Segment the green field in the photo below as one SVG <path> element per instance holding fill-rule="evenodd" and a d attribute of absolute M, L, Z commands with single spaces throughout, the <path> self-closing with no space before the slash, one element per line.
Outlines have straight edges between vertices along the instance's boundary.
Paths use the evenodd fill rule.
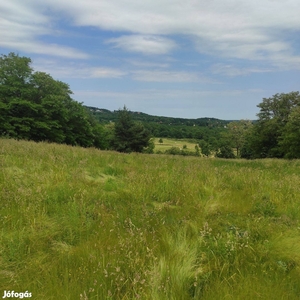
<path fill-rule="evenodd" d="M 160 151 L 164 152 L 164 151 L 169 149 L 173 147 L 176 147 L 182 150 L 185 144 L 187 146 L 186 150 L 191 152 L 195 152 L 195 146 L 199 144 L 195 143 L 193 143 L 188 140 L 182 139 L 176 139 L 166 138 L 162 138 L 163 142 L 164 143 L 159 143 L 160 138 L 154 138 L 154 142 L 155 146 L 154 152 Z"/>
<path fill-rule="evenodd" d="M 137 154 L 123 154 L 62 145 L 0 139 L 0 295 L 5 291 L 32 292 L 32 299 L 129 299 L 170 300 L 201 299 L 241 299 L 299 299 L 300 295 L 300 184 L 300 160 L 226 160 L 211 158 Z"/>

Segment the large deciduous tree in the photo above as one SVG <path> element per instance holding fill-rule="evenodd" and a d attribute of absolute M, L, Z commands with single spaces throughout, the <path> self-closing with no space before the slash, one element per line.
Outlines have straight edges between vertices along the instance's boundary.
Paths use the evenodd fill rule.
<path fill-rule="evenodd" d="M 30 97 L 31 86 L 29 82 L 32 72 L 30 65 L 31 61 L 29 58 L 21 57 L 11 52 L 9 55 L 2 55 L 0 58 L 0 113 L 0 134 L 15 136 L 20 133 L 27 137 L 31 121 L 32 123 L 32 115 L 36 111 L 29 101 Z M 18 116 L 22 111 L 23 109 L 30 114 L 24 119 L 23 123 L 19 123 Z"/>
<path fill-rule="evenodd" d="M 71 97 L 72 92 L 67 84 L 54 79 L 48 74 L 41 72 L 33 72 L 30 58 L 22 57 L 11 52 L 9 55 L 1 55 L 0 61 L 0 135 L 6 135 L 14 138 L 38 141 L 46 141 L 84 146 L 97 146 L 102 145 L 99 137 L 102 133 L 97 123 L 91 121 L 91 117 L 81 103 L 74 101 Z"/>
<path fill-rule="evenodd" d="M 281 147 L 280 143 L 284 129 L 288 122 L 291 113 L 296 107 L 300 106 L 300 97 L 299 92 L 286 93 L 277 94 L 270 98 L 264 98 L 262 102 L 257 106 L 261 109 L 258 115 L 258 120 L 253 128 L 247 142 L 247 145 L 252 154 L 250 155 L 254 158 L 275 157 L 279 158 L 284 157 L 287 145 Z"/>

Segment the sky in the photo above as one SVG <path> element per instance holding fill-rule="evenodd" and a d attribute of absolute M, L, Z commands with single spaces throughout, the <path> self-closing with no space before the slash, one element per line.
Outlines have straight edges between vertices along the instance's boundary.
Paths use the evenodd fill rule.
<path fill-rule="evenodd" d="M 268 98 L 278 93 L 286 93 L 299 90 L 300 68 L 300 0 L 121 0 L 0 0 L 0 54 L 6 55 L 11 52 L 31 58 L 33 70 L 49 73 L 53 78 L 68 83 L 73 93 L 72 97 L 85 105 L 112 110 L 117 110 L 125 106 L 132 111 L 138 111 L 153 115 L 188 118 L 212 117 L 226 120 L 257 119 L 258 105 L 264 98 Z"/>

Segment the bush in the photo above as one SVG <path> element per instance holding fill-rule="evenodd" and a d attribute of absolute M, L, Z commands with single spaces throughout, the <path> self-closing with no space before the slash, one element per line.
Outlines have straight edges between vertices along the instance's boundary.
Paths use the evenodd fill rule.
<path fill-rule="evenodd" d="M 217 157 L 221 158 L 225 158 L 229 159 L 231 158 L 235 158 L 235 156 L 231 147 L 229 146 L 222 146 L 219 151 L 216 155 Z"/>
<path fill-rule="evenodd" d="M 180 148 L 176 147 L 171 147 L 171 148 L 166 150 L 165 153 L 168 154 L 177 155 L 181 155 L 181 151 Z"/>

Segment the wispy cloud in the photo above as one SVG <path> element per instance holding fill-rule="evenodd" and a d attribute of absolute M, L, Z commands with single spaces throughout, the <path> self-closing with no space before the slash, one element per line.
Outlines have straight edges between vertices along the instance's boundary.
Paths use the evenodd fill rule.
<path fill-rule="evenodd" d="M 63 64 L 59 61 L 55 60 L 39 59 L 33 62 L 33 66 L 35 70 L 50 73 L 53 77 L 62 79 L 65 78 L 76 78 L 80 79 L 97 78 L 103 79 L 108 78 L 120 78 L 126 75 L 128 73 L 119 69 L 106 67 L 94 67 L 88 66 L 84 64 L 78 64 L 64 62 Z"/>
<path fill-rule="evenodd" d="M 90 74 L 87 76 L 90 76 L 92 78 L 118 78 L 122 77 L 128 73 L 120 70 L 111 68 L 103 68 L 99 67 L 101 68 L 88 68 L 84 70 L 83 69 L 83 73 Z"/>
<path fill-rule="evenodd" d="M 116 68 L 112 68 L 101 66 L 89 66 L 85 64 L 71 63 L 64 62 L 63 65 L 59 60 L 39 59 L 34 61 L 34 69 L 43 71 L 51 74 L 55 77 L 62 78 L 80 78 L 84 79 L 91 78 L 97 78 L 101 79 L 108 78 L 130 78 L 136 81 L 153 82 L 173 82 L 177 83 L 194 82 L 211 82 L 212 80 L 199 73 L 183 71 L 172 71 L 166 65 L 150 64 L 140 64 L 138 63 L 132 68 L 127 67 L 126 69 Z M 157 67 L 161 65 L 161 69 Z"/>
<path fill-rule="evenodd" d="M 165 38 L 170 35 L 183 35 L 188 36 L 195 41 L 198 51 L 228 57 L 234 57 L 253 60 L 267 59 L 271 61 L 279 54 L 287 59 L 292 58 L 293 44 L 287 40 L 285 35 L 287 31 L 300 30 L 300 20 L 299 16 L 300 4 L 299 0 L 288 0 L 290 2 L 262 0 L 258 1 L 234 0 L 197 1 L 191 0 L 184 1 L 174 0 L 170 6 L 170 0 L 146 0 L 142 1 L 128 0 L 125 6 L 123 0 L 104 0 L 100 1 L 88 0 L 79 0 L 75 2 L 71 0 L 60 1 L 56 0 L 44 0 L 48 4 L 70 16 L 76 26 L 94 26 L 104 30 L 109 30 L 133 33 L 133 35 L 123 35 L 110 41 L 113 45 L 129 51 L 158 54 L 170 52 L 174 47 L 174 42 Z"/>
<path fill-rule="evenodd" d="M 127 61 L 130 65 L 134 67 L 141 68 L 154 69 L 152 68 L 159 69 L 165 69 L 170 67 L 170 63 L 165 63 L 167 62 L 161 63 L 152 61 L 148 61 L 144 59 L 143 60 L 137 59 L 128 59 Z"/>
<path fill-rule="evenodd" d="M 214 74 L 218 74 L 231 77 L 242 76 L 248 75 L 254 73 L 264 73 L 271 72 L 274 70 L 270 68 L 254 67 L 237 67 L 229 64 L 219 63 L 218 64 L 214 64 L 211 68 L 211 72 Z"/>
<path fill-rule="evenodd" d="M 171 71 L 165 70 L 167 71 L 155 70 L 138 70 L 132 72 L 133 79 L 138 80 L 136 81 L 158 82 L 206 82 L 211 80 L 203 76 L 197 73 L 181 71 Z"/>
<path fill-rule="evenodd" d="M 2 1 L 0 4 L 0 30 L 1 34 L 0 39 L 0 47 L 37 54 L 42 54 L 67 58 L 83 59 L 87 59 L 89 55 L 81 51 L 71 47 L 54 43 L 45 43 L 38 38 L 45 36 L 53 36 L 58 33 L 51 27 L 51 17 L 41 12 L 40 5 L 30 5 L 29 4 L 18 0 L 14 2 L 10 1 Z M 35 1 L 30 1 L 30 4 L 35 4 Z"/>
<path fill-rule="evenodd" d="M 165 54 L 170 52 L 176 47 L 176 43 L 169 39 L 161 37 L 150 35 L 130 35 L 126 36 L 122 36 L 117 38 L 113 38 L 106 41 L 106 43 L 115 45 L 113 47 L 121 48 L 127 51 L 135 52 L 139 52 L 145 54 Z"/>
<path fill-rule="evenodd" d="M 129 51 L 147 54 L 166 54 L 180 46 L 170 37 L 174 35 L 184 35 L 194 41 L 199 52 L 228 57 L 252 60 L 267 60 L 275 64 L 283 60 L 299 61 L 299 55 L 294 53 L 295 49 L 293 43 L 286 38 L 286 34 L 300 29 L 300 20 L 299 16 L 300 4 L 299 0 L 279 1 L 259 0 L 261 1 L 231 0 L 200 1 L 188 0 L 184 1 L 174 0 L 170 6 L 170 0 L 128 0 L 124 6 L 124 0 L 103 0 L 99 1 L 91 0 L 46 0 L 42 2 L 38 0 L 23 1 L 19 0 L 0 2 L 1 19 L 0 24 L 1 33 L 0 46 L 7 47 L 18 47 L 26 52 L 30 46 L 36 49 L 36 53 L 76 58 L 87 58 L 87 54 L 75 49 L 71 49 L 63 45 L 52 45 L 48 51 L 44 44 L 39 41 L 39 35 L 53 34 L 51 27 L 57 18 L 67 18 L 73 26 L 92 26 L 104 30 L 110 30 L 116 33 L 120 32 L 122 36 L 107 40 L 112 46 Z M 294 67 L 289 63 L 290 68 Z"/>

